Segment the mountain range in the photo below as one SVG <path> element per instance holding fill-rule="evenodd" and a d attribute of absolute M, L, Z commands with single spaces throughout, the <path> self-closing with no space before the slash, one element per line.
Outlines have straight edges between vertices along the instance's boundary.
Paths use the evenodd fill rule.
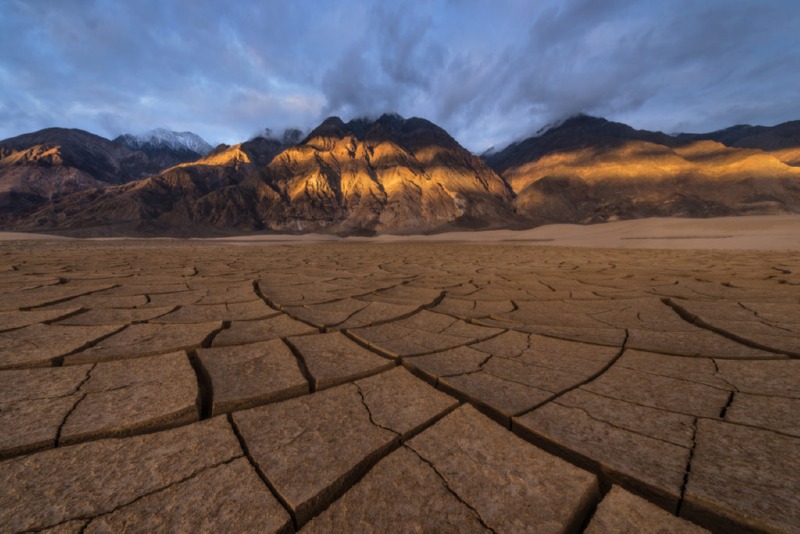
<path fill-rule="evenodd" d="M 139 135 L 125 134 L 114 139 L 113 143 L 120 145 L 134 151 L 141 151 L 145 153 L 153 166 L 159 168 L 154 172 L 182 163 L 196 160 L 201 157 L 206 155 L 214 148 L 201 137 L 191 132 L 175 132 L 160 128 Z"/>
<path fill-rule="evenodd" d="M 146 178 L 176 164 L 197 160 L 212 148 L 196 134 L 168 132 L 164 130 L 156 130 L 143 136 L 123 135 L 112 141 L 78 129 L 50 128 L 0 141 L 0 220 L 26 213 L 75 192 L 100 189 Z"/>
<path fill-rule="evenodd" d="M 626 125 L 584 115 L 575 116 L 535 136 L 478 157 L 463 148 L 445 130 L 424 119 L 385 114 L 376 120 L 328 118 L 306 136 L 293 129 L 280 138 L 258 137 L 233 146 L 221 145 L 213 149 L 195 134 L 157 130 L 143 136 L 121 136 L 112 141 L 79 130 L 49 129 L 0 141 L 0 225 L 8 229 L 90 236 L 109 235 L 226 235 L 253 232 L 324 232 L 341 234 L 426 233 L 457 229 L 523 228 L 548 223 L 588 223 L 653 216 L 686 216 L 697 217 L 800 212 L 800 120 L 771 127 L 739 126 L 705 134 L 668 134 L 635 129 Z"/>

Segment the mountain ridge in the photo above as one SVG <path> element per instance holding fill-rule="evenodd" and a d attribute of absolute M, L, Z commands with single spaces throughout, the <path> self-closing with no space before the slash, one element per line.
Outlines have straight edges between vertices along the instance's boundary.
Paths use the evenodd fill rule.
<path fill-rule="evenodd" d="M 159 132 L 165 142 L 158 146 L 155 138 L 145 140 L 141 143 L 128 146 L 118 138 L 113 141 L 82 130 L 72 128 L 47 128 L 0 141 L 0 221 L 27 212 L 64 196 L 85 190 L 101 189 L 145 178 L 177 164 L 196 159 L 201 155 L 178 144 L 170 144 L 167 130 Z M 178 134 L 176 140 L 200 141 L 208 146 L 199 136 Z"/>
<path fill-rule="evenodd" d="M 753 148 L 763 150 L 772 154 L 785 163 L 792 166 L 800 166 L 800 120 L 784 122 L 771 127 L 746 125 L 737 125 L 720 130 L 703 134 L 695 134 L 683 133 L 676 136 L 679 140 L 710 140 L 717 141 L 729 147 L 736 148 Z"/>
<path fill-rule="evenodd" d="M 46 202 L 84 189 L 99 188 L 127 182 L 141 177 L 149 163 L 146 155 L 114 144 L 105 138 L 77 129 L 49 128 L 0 141 L 0 215 L 23 212 Z"/>
<path fill-rule="evenodd" d="M 197 160 L 180 162 L 151 176 L 119 185 L 103 183 L 44 202 L 39 209 L 6 220 L 5 227 L 33 231 L 55 231 L 83 235 L 216 235 L 255 232 L 327 232 L 340 234 L 425 233 L 459 229 L 529 227 L 552 222 L 587 223 L 650 216 L 705 216 L 766 213 L 800 212 L 800 167 L 793 166 L 794 137 L 800 129 L 800 121 L 784 123 L 775 132 L 768 127 L 740 127 L 707 134 L 667 134 L 635 129 L 627 125 L 585 115 L 574 116 L 536 135 L 479 158 L 466 150 L 440 126 L 421 118 L 384 114 L 376 119 L 328 117 L 301 139 L 299 130 L 292 131 L 291 140 L 260 137 L 233 146 L 221 145 Z"/>
<path fill-rule="evenodd" d="M 121 144 L 132 150 L 141 150 L 146 152 L 150 150 L 162 150 L 167 149 L 177 152 L 186 151 L 195 153 L 203 157 L 214 148 L 198 135 L 188 131 L 182 132 L 173 131 L 162 128 L 161 127 L 139 135 L 129 134 L 123 134 L 114 139 L 112 142 Z"/>
<path fill-rule="evenodd" d="M 690 136 L 672 136 L 659 132 L 633 129 L 629 126 L 594 117 L 577 116 L 542 134 L 511 145 L 487 158 L 487 163 L 508 182 L 516 194 L 516 209 L 523 217 L 548 222 L 586 223 L 652 216 L 688 216 L 692 217 L 800 211 L 800 171 L 763 149 L 728 146 L 710 139 Z"/>

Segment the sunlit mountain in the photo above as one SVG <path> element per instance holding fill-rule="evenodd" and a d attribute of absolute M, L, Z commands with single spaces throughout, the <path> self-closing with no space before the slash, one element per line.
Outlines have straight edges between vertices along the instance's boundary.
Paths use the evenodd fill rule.
<path fill-rule="evenodd" d="M 28 202 L 7 193 L 5 228 L 77 235 L 226 235 L 253 232 L 322 232 L 342 234 L 421 233 L 460 229 L 521 228 L 554 222 L 587 223 L 655 216 L 699 217 L 800 212 L 800 169 L 794 156 L 800 152 L 800 121 L 773 127 L 737 127 L 708 134 L 666 135 L 583 115 L 564 120 L 532 137 L 478 157 L 469 153 L 445 131 L 427 120 L 386 114 L 376 120 L 328 118 L 301 140 L 298 130 L 280 139 L 261 137 L 233 146 L 222 145 L 200 157 L 145 176 L 157 157 L 74 129 L 46 131 L 1 141 L 0 182 L 39 191 Z M 59 133 L 59 143 L 50 138 Z"/>
<path fill-rule="evenodd" d="M 585 116 L 577 116 L 539 136 L 514 144 L 486 158 L 489 165 L 504 178 L 514 191 L 516 212 L 534 223 L 559 222 L 586 223 L 654 216 L 678 216 L 697 217 L 800 212 L 800 168 L 791 166 L 770 150 L 729 146 L 697 136 L 670 136 L 659 132 L 639 131 L 622 124 Z M 800 130 L 800 123 L 795 123 L 795 131 Z"/>
<path fill-rule="evenodd" d="M 203 149 L 209 145 L 191 133 L 177 134 L 161 129 L 143 141 L 131 136 L 122 136 L 112 141 L 78 129 L 50 128 L 0 141 L 0 217 L 19 214 L 78 191 L 100 189 L 148 177 L 172 165 L 196 159 L 202 155 L 194 149 Z M 180 140 L 193 141 L 192 145 L 180 144 Z"/>

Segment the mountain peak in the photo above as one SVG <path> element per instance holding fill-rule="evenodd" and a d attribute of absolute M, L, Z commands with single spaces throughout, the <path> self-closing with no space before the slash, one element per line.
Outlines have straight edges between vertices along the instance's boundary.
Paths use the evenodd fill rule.
<path fill-rule="evenodd" d="M 107 139 L 83 130 L 72 128 L 51 127 L 33 132 L 20 135 L 0 141 L 0 144 L 8 146 L 25 147 L 40 144 L 52 145 L 77 144 L 93 144 L 107 142 Z"/>
<path fill-rule="evenodd" d="M 401 144 L 418 145 L 422 143 L 429 143 L 433 140 L 448 146 L 457 146 L 456 141 L 444 130 L 428 120 L 416 117 L 406 118 L 396 113 L 385 113 L 376 119 L 368 117 L 360 117 L 352 119 L 346 123 L 341 118 L 334 116 L 326 118 L 320 125 L 309 134 L 303 142 L 307 143 L 316 138 L 324 138 L 341 139 L 347 136 L 352 136 L 359 141 L 384 141 L 390 139 Z"/>
<path fill-rule="evenodd" d="M 485 156 L 485 161 L 492 169 L 501 174 L 511 167 L 515 167 L 527 162 L 534 161 L 547 154 L 569 151 L 587 147 L 602 148 L 614 147 L 629 141 L 642 141 L 667 146 L 674 146 L 679 142 L 673 137 L 663 133 L 636 129 L 628 125 L 581 113 L 570 117 L 559 124 L 555 124 L 531 137 L 511 144 L 502 150 Z"/>
<path fill-rule="evenodd" d="M 679 140 L 686 141 L 701 140 L 705 139 L 717 141 L 731 147 L 764 149 L 769 151 L 784 150 L 795 152 L 800 143 L 800 121 L 789 121 L 771 127 L 742 124 L 709 133 L 699 134 L 684 133 L 677 136 Z M 795 166 L 800 159 L 797 154 L 787 154 L 788 159 L 784 158 Z"/>
<path fill-rule="evenodd" d="M 303 138 L 303 132 L 299 128 L 293 127 L 287 127 L 280 136 L 270 128 L 265 128 L 248 141 L 252 141 L 258 139 L 262 139 L 279 142 L 281 144 L 286 147 L 297 145 Z"/>
<path fill-rule="evenodd" d="M 484 153 L 484 161 L 463 149 L 446 131 L 426 119 L 388 114 L 349 120 L 329 116 L 301 142 L 299 129 L 281 137 L 268 132 L 235 146 L 222 145 L 201 160 L 195 152 L 159 148 L 130 150 L 123 141 L 138 148 L 149 142 L 164 147 L 188 134 L 159 129 L 142 136 L 123 136 L 115 143 L 79 130 L 49 129 L 0 142 L 0 183 L 9 193 L 0 192 L 0 219 L 30 230 L 62 229 L 80 231 L 108 223 L 111 234 L 124 226 L 133 232 L 196 235 L 206 232 L 261 231 L 363 233 L 416 233 L 458 228 L 504 227 L 555 222 L 592 222 L 644 216 L 697 216 L 797 212 L 800 196 L 795 186 L 800 175 L 800 121 L 769 127 L 736 126 L 716 133 L 671 136 L 588 115 L 574 115 L 500 151 Z M 701 138 L 723 136 L 724 144 Z M 144 178 L 135 184 L 114 185 Z"/>
<path fill-rule="evenodd" d="M 187 151 L 195 153 L 202 156 L 207 154 L 214 148 L 198 135 L 191 132 L 177 132 L 162 128 L 158 128 L 138 135 L 128 134 L 121 135 L 113 141 L 133 150 L 151 151 L 164 150 L 169 150 L 179 152 Z"/>

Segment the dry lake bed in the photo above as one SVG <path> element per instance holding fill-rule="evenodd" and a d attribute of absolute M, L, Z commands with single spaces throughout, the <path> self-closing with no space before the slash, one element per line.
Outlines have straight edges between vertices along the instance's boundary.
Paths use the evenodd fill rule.
<path fill-rule="evenodd" d="M 563 248 L 526 243 L 371 242 L 280 244 L 235 244 L 207 241 L 40 241 L 0 243 L 0 532 L 257 531 L 615 532 L 800 531 L 800 253 L 786 251 Z"/>

